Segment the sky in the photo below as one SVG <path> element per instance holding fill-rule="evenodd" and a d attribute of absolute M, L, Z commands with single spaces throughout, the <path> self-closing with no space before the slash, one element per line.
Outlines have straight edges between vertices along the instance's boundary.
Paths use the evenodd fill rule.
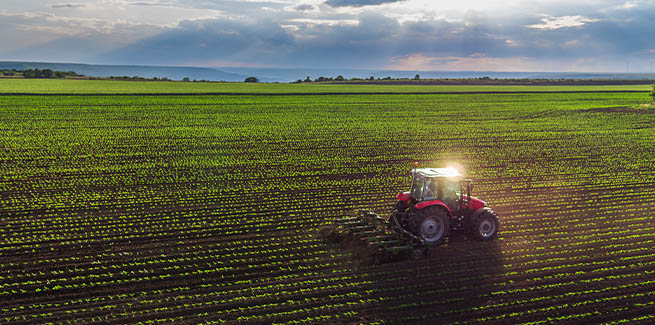
<path fill-rule="evenodd" d="M 31 61 L 77 63 L 215 67 L 328 68 L 417 70 L 518 71 L 555 72 L 651 72 L 655 58 L 655 0 L 603 1 L 584 0 L 580 1 L 458 0 L 441 1 L 433 0 L 253 0 L 233 1 L 191 0 L 2 0 L 0 8 L 0 61 Z"/>

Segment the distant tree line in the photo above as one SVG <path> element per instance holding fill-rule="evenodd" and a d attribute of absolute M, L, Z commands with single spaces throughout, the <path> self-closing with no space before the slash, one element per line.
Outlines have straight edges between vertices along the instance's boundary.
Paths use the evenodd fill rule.
<path fill-rule="evenodd" d="M 309 75 L 304 79 L 299 79 L 290 83 L 304 83 L 315 82 L 348 81 L 365 81 L 386 80 L 407 81 L 411 78 L 393 78 L 389 76 L 378 78 L 371 76 L 368 78 L 361 78 L 355 77 L 348 79 L 344 78 L 344 77 L 340 75 L 335 78 L 321 76 L 312 80 Z M 463 80 L 478 80 L 487 81 L 492 80 L 488 75 L 483 77 L 471 78 L 460 78 Z M 414 81 L 422 80 L 421 75 L 417 74 L 410 80 L 416 80 Z M 444 80 L 449 80 L 449 78 L 440 78 Z M 513 79 L 505 79 L 508 80 L 515 80 Z M 497 80 L 496 78 L 492 79 Z"/>
<path fill-rule="evenodd" d="M 312 80 L 309 75 L 304 79 L 299 79 L 291 83 L 302 83 L 315 82 L 346 81 L 361 81 L 366 80 L 371 81 L 375 81 L 376 79 L 373 75 L 368 78 L 359 78 L 355 77 L 348 79 L 344 78 L 341 74 L 335 78 L 331 77 L 327 77 L 321 76 Z M 377 80 L 409 80 L 409 78 L 393 78 L 389 76 L 382 78 L 377 78 Z M 413 79 L 416 80 L 420 80 L 420 75 L 416 74 Z"/>
<path fill-rule="evenodd" d="M 5 76 L 15 76 L 19 75 L 19 71 L 15 70 L 17 69 L 14 69 L 10 70 L 2 70 L 0 71 L 0 75 Z"/>
<path fill-rule="evenodd" d="M 54 71 L 50 69 L 42 69 L 44 70 L 36 69 L 29 69 L 22 71 L 23 78 L 44 78 L 48 79 L 55 78 L 65 78 L 69 76 L 74 77 L 81 76 L 75 72 L 71 71 Z"/>
<path fill-rule="evenodd" d="M 49 79 L 54 78 L 65 78 L 70 76 L 73 77 L 78 77 L 83 76 L 71 71 L 56 71 L 49 69 L 32 69 L 22 70 L 12 69 L 10 70 L 1 70 L 0 75 L 5 76 L 22 76 L 25 78 L 45 78 Z"/>
<path fill-rule="evenodd" d="M 167 77 L 155 77 L 149 78 L 138 76 L 134 75 L 136 76 L 110 76 L 106 79 L 126 81 L 176 81 Z M 188 77 L 184 77 L 179 81 L 188 82 L 212 82 L 210 81 L 205 79 L 199 80 L 194 79 L 192 80 Z"/>
<path fill-rule="evenodd" d="M 138 76 L 110 76 L 107 78 L 114 80 L 135 80 L 140 81 L 147 80 L 146 78 Z"/>
<path fill-rule="evenodd" d="M 117 80 L 123 80 L 144 81 L 150 80 L 155 81 L 170 81 L 172 80 L 166 77 L 156 77 L 148 78 L 137 76 L 109 76 L 108 79 Z"/>
<path fill-rule="evenodd" d="M 308 76 L 304 80 L 300 79 L 299 79 L 291 83 L 295 83 L 314 82 L 318 82 L 337 81 L 343 81 L 347 80 L 342 76 L 340 75 L 335 78 L 321 76 L 313 80 Z"/>

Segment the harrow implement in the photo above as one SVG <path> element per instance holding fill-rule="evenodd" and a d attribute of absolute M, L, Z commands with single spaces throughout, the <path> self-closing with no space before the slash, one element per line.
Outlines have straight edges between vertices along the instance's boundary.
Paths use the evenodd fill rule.
<path fill-rule="evenodd" d="M 407 256 L 416 259 L 421 258 L 430 254 L 430 246 L 421 238 L 402 228 L 399 224 L 395 210 L 387 219 L 369 210 L 365 209 L 359 211 L 358 216 L 339 219 L 335 221 L 337 226 L 332 234 L 330 235 L 333 241 L 338 241 L 346 239 L 359 242 L 358 244 L 372 250 L 374 254 L 374 263 L 379 264 Z"/>

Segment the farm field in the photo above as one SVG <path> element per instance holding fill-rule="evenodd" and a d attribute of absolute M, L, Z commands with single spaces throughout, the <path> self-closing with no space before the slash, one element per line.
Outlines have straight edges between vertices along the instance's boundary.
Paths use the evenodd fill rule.
<path fill-rule="evenodd" d="M 64 321 L 118 323 L 170 321 L 220 323 L 407 323 L 416 322 L 461 323 L 651 323 L 655 322 L 655 110 L 644 105 L 650 101 L 644 86 L 555 87 L 552 93 L 511 93 L 513 87 L 492 90 L 500 93 L 466 93 L 469 86 L 433 86 L 439 94 L 414 94 L 430 87 L 395 86 L 390 91 L 370 84 L 362 91 L 342 85 L 335 91 L 327 85 L 257 85 L 252 95 L 171 95 L 166 93 L 241 92 L 250 85 L 229 85 L 233 91 L 171 88 L 184 83 L 146 83 L 85 81 L 79 92 L 104 95 L 66 95 L 79 88 L 63 81 L 22 80 L 20 85 L 0 79 L 0 93 L 33 93 L 42 88 L 51 95 L 0 95 L 0 323 L 40 323 Z M 474 182 L 473 195 L 487 201 L 499 215 L 501 229 L 498 240 L 479 244 L 455 235 L 425 259 L 366 266 L 351 250 L 323 242 L 317 235 L 318 228 L 361 208 L 371 208 L 382 214 L 390 212 L 396 193 L 409 187 L 408 171 L 415 160 L 423 166 L 459 165 Z M 158 96 L 118 95 L 111 93 L 162 93 Z M 359 92 L 368 94 L 323 94 L 319 92 Z"/>

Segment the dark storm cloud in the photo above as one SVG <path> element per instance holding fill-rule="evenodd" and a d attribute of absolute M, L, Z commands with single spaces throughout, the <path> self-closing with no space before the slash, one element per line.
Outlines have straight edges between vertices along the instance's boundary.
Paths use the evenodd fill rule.
<path fill-rule="evenodd" d="M 98 60 L 107 61 L 111 63 L 124 63 L 131 62 L 144 64 L 149 62 L 153 64 L 167 64 L 171 62 L 203 62 L 213 60 L 248 62 L 257 61 L 269 61 L 274 58 L 283 56 L 287 49 L 293 42 L 293 36 L 278 24 L 270 21 L 260 21 L 256 23 L 250 23 L 239 20 L 219 19 L 211 20 L 184 21 L 178 27 L 165 32 L 157 36 L 141 41 L 131 46 L 125 47 L 102 55 Z"/>
<path fill-rule="evenodd" d="M 618 54 L 625 54 L 637 52 L 646 49 L 654 49 L 655 45 L 649 35 L 655 35 L 655 10 L 635 10 L 628 12 L 616 12 L 610 13 L 597 23 L 590 25 L 585 34 L 590 39 L 596 42 L 596 46 L 600 47 L 605 50 L 610 50 Z M 655 9 L 655 5 L 651 8 Z"/>
<path fill-rule="evenodd" d="M 400 2 L 404 0 L 328 0 L 324 2 L 324 3 L 332 7 L 360 7 L 372 5 L 379 5 L 387 3 Z"/>
<path fill-rule="evenodd" d="M 504 39 L 497 39 L 490 36 L 491 31 L 481 26 L 468 26 L 464 22 L 450 23 L 445 21 L 419 22 L 400 24 L 397 20 L 377 14 L 364 14 L 359 16 L 358 24 L 336 21 L 332 23 L 321 21 L 315 22 L 310 19 L 295 23 L 270 20 L 250 23 L 239 20 L 220 19 L 183 22 L 177 27 L 155 37 L 107 54 L 101 59 L 121 63 L 133 62 L 163 64 L 170 61 L 189 62 L 217 59 L 234 62 L 247 62 L 260 65 L 295 65 L 324 67 L 335 66 L 356 67 L 364 65 L 369 67 L 385 64 L 389 57 L 421 52 L 452 56 L 471 55 L 477 53 L 493 53 L 498 55 L 507 54 L 507 47 Z M 291 23 L 296 28 L 288 28 Z"/>
<path fill-rule="evenodd" d="M 590 14 L 590 16 L 597 20 L 579 27 L 564 28 L 553 30 L 539 30 L 531 28 L 524 29 L 519 33 L 503 30 L 497 32 L 501 34 L 506 33 L 523 46 L 515 47 L 511 53 L 538 58 L 558 58 L 611 57 L 621 61 L 625 57 L 636 55 L 645 52 L 655 47 L 648 36 L 655 34 L 655 24 L 651 24 L 655 17 L 655 10 L 650 10 L 617 10 Z"/>
<path fill-rule="evenodd" d="M 293 8 L 294 10 L 301 11 L 311 11 L 316 9 L 317 8 L 313 5 L 309 4 L 301 4 L 294 7 Z"/>
<path fill-rule="evenodd" d="M 113 63 L 125 63 L 129 62 L 162 64 L 173 61 L 182 62 L 199 62 L 215 60 L 234 62 L 246 62 L 257 65 L 275 65 L 336 66 L 344 65 L 351 66 L 366 63 L 382 63 L 380 54 L 390 51 L 384 39 L 391 36 L 389 31 L 399 30 L 400 25 L 393 19 L 375 15 L 367 15 L 362 17 L 358 25 L 331 25 L 324 23 L 314 23 L 310 21 L 293 24 L 297 29 L 287 27 L 292 23 L 269 20 L 261 20 L 252 23 L 241 20 L 219 19 L 196 21 L 185 21 L 177 27 L 159 35 L 130 46 L 103 55 L 99 60 L 107 60 Z"/>

